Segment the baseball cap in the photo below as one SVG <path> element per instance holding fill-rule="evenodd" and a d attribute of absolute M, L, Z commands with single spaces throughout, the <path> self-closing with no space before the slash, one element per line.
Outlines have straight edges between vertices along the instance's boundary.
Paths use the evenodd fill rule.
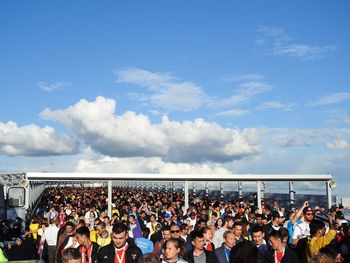
<path fill-rule="evenodd" d="M 308 206 L 303 209 L 303 214 L 306 214 L 308 212 L 314 212 L 311 207 Z"/>

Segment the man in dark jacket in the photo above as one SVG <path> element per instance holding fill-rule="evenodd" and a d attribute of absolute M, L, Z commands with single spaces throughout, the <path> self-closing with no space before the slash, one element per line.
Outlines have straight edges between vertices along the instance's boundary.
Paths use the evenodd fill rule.
<path fill-rule="evenodd" d="M 99 248 L 98 244 L 94 242 L 91 242 L 90 237 L 90 233 L 89 229 L 85 226 L 82 226 L 76 230 L 75 238 L 80 245 L 78 249 L 79 249 L 79 251 L 82 255 L 82 263 L 96 263 L 97 261 L 97 255 Z"/>
<path fill-rule="evenodd" d="M 137 263 L 139 258 L 142 254 L 141 250 L 136 246 L 133 240 L 128 238 L 128 231 L 127 226 L 121 223 L 118 223 L 113 226 L 111 235 L 112 243 L 100 249 L 97 256 L 97 263 Z"/>
<path fill-rule="evenodd" d="M 223 236 L 224 238 L 224 242 L 221 247 L 217 248 L 215 251 L 215 253 L 217 257 L 219 263 L 229 263 L 231 249 L 232 249 L 236 242 L 235 236 L 233 232 L 230 230 L 226 230 L 228 231 L 225 231 Z"/>
<path fill-rule="evenodd" d="M 292 250 L 284 245 L 283 241 L 283 238 L 280 232 L 276 230 L 272 230 L 269 235 L 269 240 L 271 247 L 271 249 L 265 252 L 262 263 L 273 263 L 277 262 L 284 263 L 299 263 L 299 260 L 296 253 Z"/>
<path fill-rule="evenodd" d="M 213 252 L 205 250 L 204 246 L 205 244 L 204 236 L 202 231 L 198 230 L 195 230 L 190 233 L 193 249 L 191 250 L 186 254 L 184 259 L 188 261 L 190 263 L 218 263 L 218 260 L 216 256 Z"/>

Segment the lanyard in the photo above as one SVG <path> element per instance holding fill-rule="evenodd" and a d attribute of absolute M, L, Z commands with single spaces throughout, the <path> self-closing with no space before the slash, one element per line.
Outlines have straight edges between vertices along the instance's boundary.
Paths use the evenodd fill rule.
<path fill-rule="evenodd" d="M 282 260 L 284 256 L 285 252 L 285 248 L 284 247 L 282 254 L 281 261 L 279 261 L 277 257 L 277 253 L 278 253 L 276 249 L 274 255 L 275 263 L 281 263 Z"/>
<path fill-rule="evenodd" d="M 128 248 L 128 243 L 126 243 L 124 247 L 119 249 L 115 248 L 115 256 L 118 261 L 116 262 L 120 263 L 123 263 L 124 261 L 123 262 L 125 255 L 125 253 Z M 120 256 L 119 257 L 119 253 L 117 252 L 122 251 L 122 255 Z"/>
<path fill-rule="evenodd" d="M 92 248 L 93 244 L 91 242 L 91 245 L 86 249 L 83 245 L 82 249 L 81 254 L 82 252 L 82 263 L 92 263 L 92 256 L 91 258 L 92 252 Z M 86 257 L 89 260 L 87 261 L 86 262 Z"/>

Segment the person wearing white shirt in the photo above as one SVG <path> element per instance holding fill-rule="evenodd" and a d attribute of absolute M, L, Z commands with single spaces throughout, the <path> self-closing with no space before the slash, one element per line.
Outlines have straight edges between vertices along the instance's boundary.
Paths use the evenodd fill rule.
<path fill-rule="evenodd" d="M 55 254 L 57 242 L 57 237 L 59 229 L 57 226 L 57 221 L 54 217 L 54 219 L 51 219 L 50 222 L 49 226 L 44 230 L 41 241 L 42 243 L 46 242 L 48 247 L 48 262 L 50 263 L 54 263 L 55 261 Z"/>

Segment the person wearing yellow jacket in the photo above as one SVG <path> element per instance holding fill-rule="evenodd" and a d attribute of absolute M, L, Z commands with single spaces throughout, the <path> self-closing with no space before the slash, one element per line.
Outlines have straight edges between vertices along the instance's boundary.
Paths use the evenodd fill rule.
<path fill-rule="evenodd" d="M 308 262 L 311 262 L 312 258 L 319 252 L 321 248 L 325 247 L 332 242 L 336 235 L 336 231 L 334 229 L 330 229 L 326 234 L 326 227 L 324 222 L 316 219 L 313 219 L 310 223 L 310 239 L 308 240 L 306 252 L 307 254 L 307 258 Z"/>
<path fill-rule="evenodd" d="M 5 262 L 9 260 L 5 257 L 5 256 L 3 252 L 2 248 L 0 248 L 0 262 Z"/>

